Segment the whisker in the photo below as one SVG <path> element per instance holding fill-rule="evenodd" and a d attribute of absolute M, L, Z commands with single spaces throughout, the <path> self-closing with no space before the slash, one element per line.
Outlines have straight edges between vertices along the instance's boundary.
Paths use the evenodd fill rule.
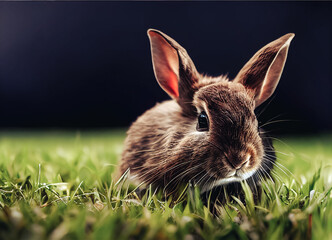
<path fill-rule="evenodd" d="M 289 154 L 276 150 L 265 150 L 265 152 L 274 153 L 274 152 L 277 153 L 283 154 L 283 155 L 291 157 L 293 155 Z"/>
<path fill-rule="evenodd" d="M 286 122 L 292 122 L 296 120 L 286 119 L 279 119 L 281 120 L 276 120 L 267 122 L 261 125 L 260 128 L 264 128 L 266 126 L 277 123 Z"/>
<path fill-rule="evenodd" d="M 264 162 L 261 164 L 265 164 L 263 165 L 269 169 L 269 170 L 274 172 L 274 175 L 278 178 L 279 182 L 283 182 L 280 176 L 276 173 L 274 169 L 269 166 Z M 266 173 L 270 176 L 272 176 L 268 173 L 267 172 L 264 168 L 261 169 L 265 171 L 265 173 Z"/>
<path fill-rule="evenodd" d="M 286 172 L 284 171 L 288 171 L 288 173 L 292 175 L 294 177 L 293 173 L 290 171 L 284 166 L 282 164 L 272 160 L 267 156 L 265 157 L 267 158 L 263 158 L 266 160 L 270 162 L 275 166 L 281 170 L 285 175 L 286 176 L 288 176 Z"/>
<path fill-rule="evenodd" d="M 202 162 L 201 164 L 194 166 L 190 168 L 185 171 L 180 173 L 165 185 L 164 190 L 165 191 L 168 186 L 175 180 L 180 177 L 184 178 L 185 176 L 186 178 L 186 174 L 190 173 L 196 169 L 204 165 L 203 164 Z"/>
<path fill-rule="evenodd" d="M 273 95 L 268 102 L 264 107 L 261 111 L 260 109 L 260 111 L 257 115 L 257 118 L 260 117 L 260 116 L 268 107 L 275 98 L 275 95 Z"/>
<path fill-rule="evenodd" d="M 270 180 L 274 183 L 275 183 L 273 179 L 269 173 L 268 173 L 261 165 L 259 169 L 263 171 L 264 171 L 264 172 L 267 176 L 267 178 L 268 176 Z M 261 163 L 264 164 L 264 163 L 265 162 Z"/>

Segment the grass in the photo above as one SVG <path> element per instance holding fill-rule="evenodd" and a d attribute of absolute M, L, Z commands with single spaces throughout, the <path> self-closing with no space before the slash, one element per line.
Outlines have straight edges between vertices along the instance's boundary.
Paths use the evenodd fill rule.
<path fill-rule="evenodd" d="M 184 194 L 183 200 L 174 201 L 164 200 L 161 196 L 150 191 L 140 200 L 135 193 L 134 187 L 121 181 L 117 183 L 112 180 L 121 153 L 123 140 L 125 136 L 124 131 L 112 131 L 103 133 L 59 133 L 55 132 L 41 133 L 24 133 L 2 132 L 0 139 L 0 239 L 203 239 L 217 239 L 221 238 L 234 239 L 332 239 L 332 135 L 290 138 L 275 141 L 279 163 L 275 169 L 275 184 L 268 180 L 264 184 L 264 193 L 260 202 L 255 205 L 248 187 L 243 184 L 246 194 L 246 202 L 242 203 L 237 198 L 230 196 L 230 201 L 223 206 L 218 207 L 219 215 L 214 217 L 201 202 L 197 193 L 198 189 L 189 188 Z"/>

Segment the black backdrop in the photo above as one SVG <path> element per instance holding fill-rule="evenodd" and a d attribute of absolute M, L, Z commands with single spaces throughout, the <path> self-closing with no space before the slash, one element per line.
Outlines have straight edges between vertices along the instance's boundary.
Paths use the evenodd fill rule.
<path fill-rule="evenodd" d="M 270 126 L 277 133 L 307 133 L 331 131 L 332 106 L 332 2 L 79 2 L 0 2 L 0 128 L 72 128 L 76 129 L 126 127 L 140 114 L 157 102 L 168 98 L 155 81 L 152 69 L 149 45 L 146 30 L 151 27 L 161 30 L 173 37 L 188 50 L 199 71 L 213 75 L 227 73 L 233 78 L 246 61 L 262 46 L 288 32 L 294 32 L 296 36 L 291 45 L 288 58 L 282 78 L 273 100 L 261 116 L 262 123 L 274 117 L 292 121 Z"/>

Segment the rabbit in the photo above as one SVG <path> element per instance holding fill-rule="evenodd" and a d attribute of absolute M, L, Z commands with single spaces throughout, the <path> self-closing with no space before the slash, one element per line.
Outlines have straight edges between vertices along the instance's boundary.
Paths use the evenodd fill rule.
<path fill-rule="evenodd" d="M 269 177 L 276 158 L 272 141 L 259 126 L 255 113 L 255 109 L 268 99 L 274 93 L 282 73 L 286 60 L 290 43 L 295 34 L 289 33 L 268 44 L 262 48 L 247 62 L 234 79 L 230 79 L 226 76 L 212 77 L 198 73 L 194 64 L 186 50 L 170 37 L 158 30 L 150 29 L 147 32 L 150 42 L 153 68 L 156 79 L 162 89 L 172 98 L 157 104 L 139 117 L 129 128 L 124 144 L 124 148 L 120 162 L 120 175 L 129 172 L 129 178 L 145 186 L 151 186 L 157 189 L 162 189 L 169 195 L 176 194 L 181 184 L 190 184 L 199 187 L 202 195 L 211 192 L 216 200 L 222 186 L 230 195 L 241 193 L 241 181 L 245 180 L 258 197 L 259 191 L 260 179 Z"/>

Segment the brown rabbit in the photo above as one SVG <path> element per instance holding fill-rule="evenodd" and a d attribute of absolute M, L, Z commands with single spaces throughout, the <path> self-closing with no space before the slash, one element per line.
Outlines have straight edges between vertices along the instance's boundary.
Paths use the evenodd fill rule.
<path fill-rule="evenodd" d="M 203 193 L 224 185 L 231 195 L 238 191 L 242 180 L 247 180 L 252 189 L 256 188 L 261 177 L 269 177 L 275 158 L 275 153 L 271 141 L 259 127 L 254 110 L 272 95 L 280 79 L 287 56 L 289 45 L 295 34 L 289 33 L 261 48 L 242 68 L 233 81 L 224 76 L 210 77 L 198 73 L 191 59 L 184 48 L 167 35 L 157 30 L 149 29 L 148 34 L 151 45 L 153 67 L 156 79 L 161 87 L 172 99 L 158 104 L 141 115 L 131 126 L 127 133 L 120 168 L 121 175 L 130 169 L 130 177 L 141 183 L 163 189 L 170 194 L 176 192 L 179 185 L 190 182 L 200 187 Z"/>

